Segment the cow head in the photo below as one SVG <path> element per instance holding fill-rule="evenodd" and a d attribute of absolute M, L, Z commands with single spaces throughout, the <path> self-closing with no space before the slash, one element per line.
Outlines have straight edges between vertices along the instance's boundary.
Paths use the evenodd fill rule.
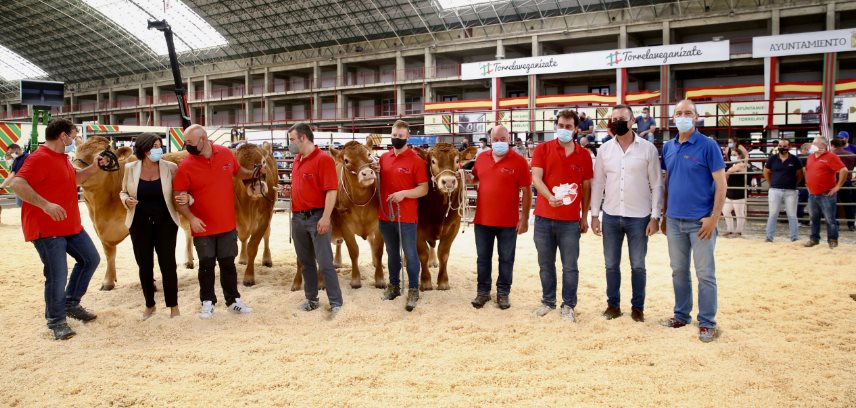
<path fill-rule="evenodd" d="M 96 161 L 97 156 L 106 149 L 113 151 L 116 154 L 122 165 L 130 158 L 132 158 L 132 149 L 126 147 L 122 147 L 117 150 L 112 149 L 109 139 L 99 136 L 90 136 L 85 142 L 78 144 L 75 150 L 75 158 L 72 164 L 78 168 L 83 168 L 87 167 Z"/>
<path fill-rule="evenodd" d="M 474 147 L 469 147 L 462 152 L 458 152 L 454 145 L 447 143 L 438 143 L 430 149 L 426 151 L 419 148 L 413 149 L 427 162 L 432 182 L 436 186 L 439 191 L 449 194 L 457 190 L 460 184 L 458 173 L 459 169 L 466 163 L 474 159 L 478 149 Z"/>
<path fill-rule="evenodd" d="M 375 160 L 369 145 L 368 147 L 356 141 L 349 141 L 341 150 L 333 149 L 329 150 L 330 155 L 334 158 L 337 163 L 337 167 L 341 167 L 343 177 L 356 176 L 358 182 L 362 187 L 371 187 L 376 182 L 376 175 L 373 166 Z"/>
<path fill-rule="evenodd" d="M 253 169 L 259 166 L 266 169 L 266 174 L 253 178 L 242 181 L 248 196 L 253 199 L 265 198 L 274 199 L 270 196 L 274 193 L 277 182 L 277 168 L 272 154 L 270 145 L 259 146 L 251 143 L 246 143 L 235 149 L 235 154 L 240 166 L 249 169 Z"/>

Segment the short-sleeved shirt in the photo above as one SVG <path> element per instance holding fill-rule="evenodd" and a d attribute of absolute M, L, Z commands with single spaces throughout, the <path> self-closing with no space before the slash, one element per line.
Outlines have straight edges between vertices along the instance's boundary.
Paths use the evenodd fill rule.
<path fill-rule="evenodd" d="M 800 160 L 796 156 L 789 154 L 787 158 L 783 161 L 777 153 L 769 157 L 765 165 L 765 169 L 771 170 L 771 183 L 770 188 L 783 189 L 788 189 L 792 190 L 797 188 L 797 179 L 796 174 L 803 166 Z"/>
<path fill-rule="evenodd" d="M 182 161 L 176 172 L 173 182 L 173 191 L 178 192 L 185 191 L 194 197 L 194 203 L 190 208 L 192 214 L 206 224 L 205 232 L 193 233 L 193 237 L 218 235 L 236 229 L 235 196 L 233 186 L 233 177 L 239 172 L 239 164 L 233 152 L 226 147 L 212 144 L 212 154 L 210 160 L 203 155 L 190 155 Z"/>
<path fill-rule="evenodd" d="M 423 183 L 428 183 L 427 163 L 416 153 L 412 149 L 408 149 L 397 155 L 392 149 L 381 156 L 379 164 L 381 177 L 381 202 L 386 205 L 388 197 L 395 192 L 412 189 Z M 400 213 L 400 223 L 416 223 L 418 219 L 418 206 L 417 199 L 406 198 L 399 203 Z M 378 208 L 379 221 L 399 221 L 388 218 L 388 208 Z"/>
<path fill-rule="evenodd" d="M 850 153 L 855 154 L 856 154 L 856 145 L 850 144 L 849 144 L 844 147 L 844 150 Z"/>
<path fill-rule="evenodd" d="M 662 154 L 663 158 L 663 167 L 668 173 L 667 186 L 668 202 L 666 215 L 671 218 L 698 219 L 710 216 L 713 210 L 716 188 L 712 173 L 716 172 L 725 168 L 722 152 L 717 142 L 696 130 L 686 142 L 680 143 L 678 135 L 664 145 Z"/>
<path fill-rule="evenodd" d="M 26 181 L 34 191 L 47 201 L 61 206 L 65 210 L 67 218 L 61 221 L 53 221 L 50 216 L 40 208 L 27 202 L 23 203 L 21 211 L 23 232 L 27 242 L 42 238 L 66 236 L 78 234 L 83 230 L 78 204 L 78 196 L 76 178 L 76 173 L 65 153 L 58 153 L 43 145 L 30 155 L 16 175 Z"/>
<path fill-rule="evenodd" d="M 827 151 L 820 155 L 819 157 L 815 154 L 809 154 L 806 169 L 806 185 L 810 194 L 815 195 L 827 194 L 837 183 L 835 175 L 840 169 L 845 168 L 845 165 L 837 155 Z"/>
<path fill-rule="evenodd" d="M 479 181 L 474 224 L 496 227 L 516 227 L 519 221 L 520 189 L 531 186 L 531 174 L 526 159 L 514 151 L 510 151 L 497 162 L 494 158 L 492 152 L 480 155 L 476 160 L 472 175 Z"/>
<path fill-rule="evenodd" d="M 14 159 L 10 171 L 17 173 L 23 167 L 25 160 L 29 157 L 30 153 L 25 153 Z"/>
<path fill-rule="evenodd" d="M 298 155 L 293 164 L 292 175 L 292 212 L 325 208 L 326 192 L 338 189 L 338 181 L 335 162 L 333 158 L 316 147 L 313 152 L 306 156 Z"/>
<path fill-rule="evenodd" d="M 584 131 L 589 130 L 593 127 L 593 123 L 592 119 L 587 117 L 585 120 L 580 120 L 578 127 L 579 130 Z"/>
<path fill-rule="evenodd" d="M 836 154 L 842 161 L 848 170 L 847 179 L 848 181 L 852 180 L 852 172 L 856 164 L 856 156 L 845 148 L 840 149 L 834 149 L 832 152 Z"/>
<path fill-rule="evenodd" d="M 575 143 L 573 152 L 569 155 L 565 155 L 565 149 L 556 139 L 537 145 L 532 160 L 532 168 L 538 167 L 543 169 L 543 181 L 550 191 L 556 186 L 566 184 L 576 185 L 576 194 L 571 194 L 572 204 L 556 207 L 550 206 L 547 198 L 539 194 L 536 200 L 535 215 L 555 220 L 566 221 L 579 221 L 581 217 L 581 211 L 583 188 L 583 182 L 593 178 L 593 166 L 590 152 Z"/>
<path fill-rule="evenodd" d="M 641 115 L 636 118 L 637 130 L 637 134 L 645 131 L 652 127 L 656 127 L 656 121 L 651 117 L 645 118 Z"/>

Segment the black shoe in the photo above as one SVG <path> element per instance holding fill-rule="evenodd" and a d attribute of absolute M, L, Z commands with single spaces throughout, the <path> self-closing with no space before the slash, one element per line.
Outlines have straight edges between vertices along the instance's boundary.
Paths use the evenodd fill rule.
<path fill-rule="evenodd" d="M 399 286 L 394 286 L 390 285 L 386 287 L 386 288 L 383 295 L 383 300 L 392 300 L 400 296 L 401 294 L 401 290 Z"/>
<path fill-rule="evenodd" d="M 611 320 L 621 316 L 623 314 L 622 313 L 619 307 L 615 307 L 608 305 L 608 306 L 602 315 L 608 320 Z"/>
<path fill-rule="evenodd" d="M 631 319 L 637 322 L 644 322 L 644 313 L 642 309 L 632 308 Z"/>
<path fill-rule="evenodd" d="M 828 245 L 830 249 L 832 249 L 838 246 L 838 240 L 828 240 Z"/>
<path fill-rule="evenodd" d="M 67 316 L 81 321 L 85 323 L 96 319 L 98 316 L 88 311 L 79 304 L 72 306 L 66 306 L 66 312 Z"/>
<path fill-rule="evenodd" d="M 803 244 L 804 247 L 811 247 L 819 245 L 819 242 L 817 241 L 810 240 Z"/>
<path fill-rule="evenodd" d="M 497 298 L 497 303 L 499 308 L 503 310 L 507 309 L 511 307 L 509 297 L 508 295 L 498 295 Z"/>
<path fill-rule="evenodd" d="M 417 303 L 419 299 L 419 289 L 408 289 L 407 300 L 405 309 L 409 312 L 415 308 Z"/>
<path fill-rule="evenodd" d="M 481 309 L 486 303 L 490 301 L 490 295 L 478 294 L 477 295 L 471 302 L 471 303 L 474 308 Z"/>
<path fill-rule="evenodd" d="M 68 325 L 67 323 L 62 323 L 50 328 L 52 330 L 56 340 L 66 340 L 71 338 L 75 336 L 76 334 Z"/>
<path fill-rule="evenodd" d="M 687 325 L 687 323 L 682 322 L 674 318 L 669 318 L 667 319 L 662 320 L 658 323 L 662 326 L 672 328 L 679 328 L 683 327 Z"/>

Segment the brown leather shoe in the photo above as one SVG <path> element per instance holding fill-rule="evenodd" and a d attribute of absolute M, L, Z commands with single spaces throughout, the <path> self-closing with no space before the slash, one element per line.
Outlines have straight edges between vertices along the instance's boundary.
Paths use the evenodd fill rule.
<path fill-rule="evenodd" d="M 832 249 L 838 246 L 838 241 L 836 240 L 829 240 L 828 243 L 830 249 Z"/>
<path fill-rule="evenodd" d="M 631 311 L 631 319 L 637 322 L 644 322 L 644 314 L 643 310 L 635 308 L 632 308 Z"/>
<path fill-rule="evenodd" d="M 619 307 L 614 307 L 610 305 L 608 305 L 608 306 L 602 315 L 607 319 L 605 320 L 611 320 L 619 317 L 623 314 L 622 313 Z"/>
<path fill-rule="evenodd" d="M 672 328 L 679 328 L 683 327 L 687 325 L 687 323 L 685 323 L 673 318 L 669 318 L 669 319 L 662 320 L 659 322 L 661 326 Z"/>
<path fill-rule="evenodd" d="M 509 297 L 508 295 L 498 295 L 497 298 L 497 304 L 500 309 L 505 310 L 511 307 Z"/>
<path fill-rule="evenodd" d="M 700 327 L 699 332 L 699 340 L 703 342 L 708 343 L 713 341 L 716 335 L 716 328 L 710 328 Z"/>
<path fill-rule="evenodd" d="M 490 295 L 478 294 L 471 302 L 472 306 L 475 308 L 479 309 L 483 307 L 489 300 L 490 302 Z"/>
<path fill-rule="evenodd" d="M 811 240 L 810 240 L 803 244 L 804 247 L 811 247 L 819 245 L 819 242 Z"/>

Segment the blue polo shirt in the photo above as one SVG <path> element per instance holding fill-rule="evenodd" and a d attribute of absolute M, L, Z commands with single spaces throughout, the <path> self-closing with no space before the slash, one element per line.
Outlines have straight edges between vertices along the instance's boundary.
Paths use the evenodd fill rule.
<path fill-rule="evenodd" d="M 637 129 L 637 133 L 643 132 L 647 130 L 653 126 L 656 126 L 656 122 L 655 119 L 649 116 L 647 119 L 640 115 L 636 119 Z"/>
<path fill-rule="evenodd" d="M 13 172 L 18 173 L 23 166 L 26 159 L 28 158 L 29 154 L 28 152 L 24 152 L 21 156 L 18 157 L 14 160 L 10 170 Z"/>
<path fill-rule="evenodd" d="M 663 167 L 668 173 L 668 203 L 666 216 L 674 218 L 698 219 L 710 216 L 713 209 L 715 193 L 715 184 L 712 173 L 724 169 L 725 165 L 719 145 L 714 141 L 696 130 L 686 142 L 678 143 L 678 136 L 664 144 L 662 155 L 663 159 Z"/>
<path fill-rule="evenodd" d="M 584 120 L 580 120 L 580 122 L 578 128 L 579 130 L 584 131 L 591 129 L 593 126 L 593 122 L 591 118 L 588 117 Z"/>

